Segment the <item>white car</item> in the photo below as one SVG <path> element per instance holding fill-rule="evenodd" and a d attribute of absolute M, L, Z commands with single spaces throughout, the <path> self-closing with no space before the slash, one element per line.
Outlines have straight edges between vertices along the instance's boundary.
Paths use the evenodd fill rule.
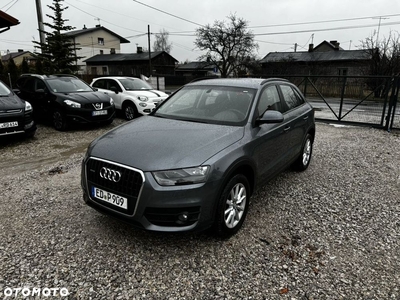
<path fill-rule="evenodd" d="M 90 85 L 95 88 L 109 95 L 114 101 L 116 109 L 123 111 L 124 116 L 127 120 L 131 120 L 141 115 L 149 114 L 157 105 L 168 97 L 166 93 L 153 89 L 153 87 L 146 82 L 140 79 L 131 77 L 102 77 L 93 79 Z"/>

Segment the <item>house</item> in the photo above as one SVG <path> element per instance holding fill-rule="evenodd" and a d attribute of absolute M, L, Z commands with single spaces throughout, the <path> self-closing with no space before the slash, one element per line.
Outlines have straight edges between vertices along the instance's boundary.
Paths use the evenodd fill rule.
<path fill-rule="evenodd" d="M 11 26 L 14 26 L 19 24 L 20 23 L 19 20 L 18 20 L 4 12 L 0 10 L 0 33 L 4 32 L 10 29 Z"/>
<path fill-rule="evenodd" d="M 79 68 L 80 73 L 86 73 L 86 65 L 84 61 L 89 58 L 96 55 L 109 54 L 115 54 L 120 53 L 121 44 L 126 43 L 130 43 L 130 41 L 124 38 L 110 30 L 97 24 L 94 28 L 88 28 L 87 29 L 85 25 L 82 30 L 73 30 L 64 34 L 72 38 L 77 47 L 76 52 L 77 57 L 82 57 L 75 62 Z"/>
<path fill-rule="evenodd" d="M 10 59 L 14 60 L 14 62 L 17 66 L 21 65 L 24 60 L 25 60 L 29 63 L 27 64 L 33 64 L 35 63 L 37 59 L 34 54 L 29 51 L 25 51 L 22 49 L 18 49 L 18 52 L 9 52 L 5 55 L 1 56 L 1 60 L 3 64 L 7 64 Z"/>
<path fill-rule="evenodd" d="M 263 76 L 290 75 L 331 75 L 340 76 L 367 75 L 372 58 L 370 52 L 363 50 L 344 50 L 337 41 L 324 41 L 315 47 L 310 43 L 308 51 L 290 52 L 272 52 L 266 55 L 260 62 Z"/>
<path fill-rule="evenodd" d="M 207 62 L 200 62 L 196 61 L 194 62 L 190 62 L 182 64 L 176 67 L 176 68 L 175 72 L 177 76 L 181 76 L 194 78 L 198 77 L 213 76 L 217 75 L 218 70 L 214 64 L 211 64 Z"/>
<path fill-rule="evenodd" d="M 87 67 L 87 74 L 94 75 L 121 75 L 139 77 L 137 76 L 143 75 L 150 76 L 150 63 L 151 62 L 152 75 L 162 76 L 165 75 L 174 75 L 175 70 L 175 66 L 178 61 L 165 51 L 156 51 L 150 53 L 150 61 L 149 63 L 149 52 L 143 52 L 141 47 L 137 47 L 137 53 L 121 54 L 123 53 L 107 54 L 99 54 L 85 60 Z"/>

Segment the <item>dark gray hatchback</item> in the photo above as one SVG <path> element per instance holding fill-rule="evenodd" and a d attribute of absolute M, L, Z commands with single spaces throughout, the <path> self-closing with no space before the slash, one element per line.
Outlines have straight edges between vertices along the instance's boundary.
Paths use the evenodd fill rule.
<path fill-rule="evenodd" d="M 82 180 L 83 196 L 86 203 L 99 211 L 119 218 L 149 230 L 173 232 L 203 230 L 211 227 L 220 236 L 227 237 L 237 232 L 243 223 L 248 210 L 250 197 L 258 187 L 290 166 L 301 171 L 306 169 L 310 163 L 315 132 L 314 112 L 296 86 L 282 79 L 209 79 L 188 84 L 169 97 L 150 116 L 142 117 L 116 128 L 95 140 L 90 144 L 82 164 Z"/>

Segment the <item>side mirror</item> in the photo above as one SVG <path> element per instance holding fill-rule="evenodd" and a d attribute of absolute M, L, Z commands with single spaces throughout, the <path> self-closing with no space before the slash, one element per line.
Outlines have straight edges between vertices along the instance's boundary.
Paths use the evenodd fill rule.
<path fill-rule="evenodd" d="M 17 95 L 18 95 L 22 92 L 18 89 L 12 89 L 13 92 Z"/>
<path fill-rule="evenodd" d="M 43 89 L 37 89 L 36 88 L 35 93 L 41 94 L 45 94 L 45 90 Z"/>
<path fill-rule="evenodd" d="M 110 90 L 116 93 L 117 95 L 119 93 L 118 89 L 116 88 L 118 87 L 112 86 L 111 85 Z"/>
<path fill-rule="evenodd" d="M 278 111 L 272 110 L 268 110 L 263 113 L 262 117 L 261 117 L 256 120 L 256 125 L 258 126 L 262 124 L 270 124 L 281 123 L 284 121 L 284 117 L 282 113 Z"/>

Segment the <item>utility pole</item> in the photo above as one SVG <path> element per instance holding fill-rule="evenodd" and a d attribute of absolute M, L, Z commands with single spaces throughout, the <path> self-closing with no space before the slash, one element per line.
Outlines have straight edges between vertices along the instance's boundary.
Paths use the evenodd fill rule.
<path fill-rule="evenodd" d="M 152 75 L 152 72 L 151 57 L 150 39 L 150 25 L 148 25 L 148 47 L 149 51 L 148 49 L 149 55 L 149 77 L 153 76 Z"/>
<path fill-rule="evenodd" d="M 36 0 L 36 8 L 37 12 L 38 26 L 39 30 L 40 42 L 42 45 L 45 44 L 45 38 L 44 29 L 42 13 L 41 4 L 40 0 Z"/>
<path fill-rule="evenodd" d="M 294 52 L 297 52 L 297 48 L 298 44 L 296 42 L 294 45 Z"/>
<path fill-rule="evenodd" d="M 382 16 L 374 18 L 372 19 L 376 19 L 378 18 L 379 20 L 377 33 L 376 46 L 378 49 L 379 37 L 381 23 L 381 20 L 384 19 L 390 19 L 386 17 L 380 17 Z"/>

